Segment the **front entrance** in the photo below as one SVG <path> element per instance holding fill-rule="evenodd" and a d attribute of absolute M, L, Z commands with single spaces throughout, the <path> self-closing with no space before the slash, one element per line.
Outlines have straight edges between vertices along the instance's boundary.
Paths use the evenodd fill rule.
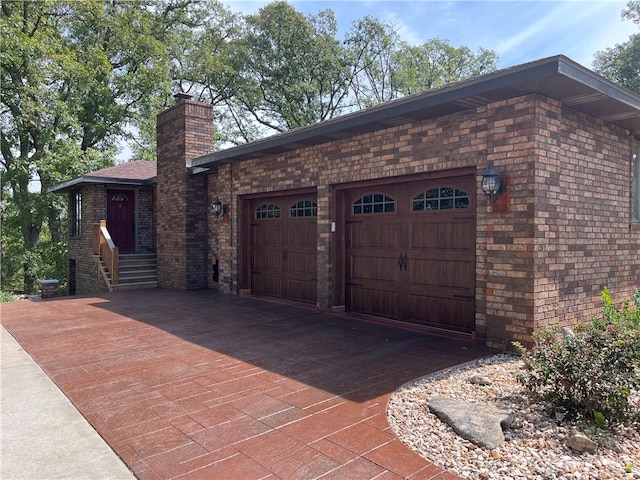
<path fill-rule="evenodd" d="M 251 294 L 265 295 L 293 301 L 315 304 L 317 297 L 317 195 L 313 192 L 282 196 L 272 196 L 252 199 L 247 201 L 248 209 L 246 222 L 249 224 L 250 240 L 249 246 Z"/>
<path fill-rule="evenodd" d="M 345 306 L 347 311 L 462 333 L 472 333 L 475 325 L 475 223 L 474 176 L 434 179 L 411 183 L 381 184 L 347 190 L 342 197 L 345 226 Z"/>
<path fill-rule="evenodd" d="M 113 190 L 109 189 L 107 192 L 107 227 L 112 237 L 113 242 L 118 248 L 120 253 L 131 253 L 135 251 L 135 190 Z"/>

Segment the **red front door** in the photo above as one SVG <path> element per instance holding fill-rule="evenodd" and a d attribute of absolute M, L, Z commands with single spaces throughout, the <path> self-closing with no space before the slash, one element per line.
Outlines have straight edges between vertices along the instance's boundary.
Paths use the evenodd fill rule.
<path fill-rule="evenodd" d="M 120 253 L 132 253 L 135 249 L 135 191 L 131 190 L 107 190 L 107 227 L 112 237 L 113 242 L 119 249 Z"/>

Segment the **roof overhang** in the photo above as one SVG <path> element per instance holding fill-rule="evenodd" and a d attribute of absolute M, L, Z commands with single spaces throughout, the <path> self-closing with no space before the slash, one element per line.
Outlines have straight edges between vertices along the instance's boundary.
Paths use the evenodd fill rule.
<path fill-rule="evenodd" d="M 139 180 L 140 179 L 113 178 L 101 176 L 91 176 L 91 174 L 86 174 L 72 180 L 58 184 L 49 188 L 48 191 L 54 193 L 61 193 L 68 191 L 75 190 L 86 186 L 99 184 L 102 185 L 127 186 L 139 186 L 152 185 L 156 183 L 156 178 L 154 177 L 149 179 Z"/>
<path fill-rule="evenodd" d="M 559 55 L 443 86 L 319 123 L 210 154 L 193 160 L 192 165 L 198 171 L 215 167 L 220 164 L 239 162 L 245 160 L 280 154 L 306 147 L 326 143 L 360 134 L 373 132 L 395 126 L 442 116 L 529 94 L 539 94 L 555 99 L 572 108 L 630 131 L 636 138 L 640 139 L 640 97 L 613 83 L 564 56 Z"/>

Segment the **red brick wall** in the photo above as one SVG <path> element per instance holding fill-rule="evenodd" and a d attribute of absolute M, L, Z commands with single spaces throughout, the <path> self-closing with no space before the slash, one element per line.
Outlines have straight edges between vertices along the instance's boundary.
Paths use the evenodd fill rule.
<path fill-rule="evenodd" d="M 157 208 L 157 242 L 159 287 L 164 288 L 187 289 L 206 288 L 208 275 L 207 217 L 208 210 L 206 176 L 192 176 L 189 167 L 191 159 L 210 153 L 213 148 L 213 119 L 212 106 L 178 97 L 176 106 L 160 114 L 157 119 L 158 147 L 156 204 Z"/>
<path fill-rule="evenodd" d="M 479 111 L 487 120 L 486 161 L 493 161 L 496 169 L 503 175 L 509 178 L 509 211 L 505 213 L 495 213 L 486 206 L 486 200 L 478 203 L 476 278 L 476 324 L 478 336 L 485 339 L 489 345 L 504 349 L 509 348 L 512 340 L 526 341 L 531 336 L 535 306 L 533 287 L 535 201 L 534 196 L 534 167 L 536 147 L 536 110 L 540 98 L 532 95 L 491 104 Z"/>
<path fill-rule="evenodd" d="M 585 319 L 585 305 L 597 310 L 601 289 L 607 285 L 615 299 L 629 299 L 640 285 L 640 225 L 633 225 L 632 198 L 632 169 L 633 139 L 628 132 L 561 106 L 557 101 L 549 100 L 540 104 L 538 150 L 536 165 L 536 218 L 534 234 L 536 240 L 535 287 L 536 308 L 535 327 L 551 324 L 571 325 Z"/>
<path fill-rule="evenodd" d="M 76 294 L 80 295 L 96 293 L 104 290 L 104 284 L 98 272 L 98 265 L 93 259 L 93 225 L 106 217 L 106 188 L 102 185 L 92 185 L 81 189 L 82 201 L 81 234 L 77 236 L 70 236 L 68 244 L 68 259 L 76 261 Z M 69 202 L 69 212 L 73 211 L 71 203 L 73 196 L 70 192 L 68 196 Z M 68 231 L 72 232 L 71 225 L 71 216 L 69 220 Z"/>
<path fill-rule="evenodd" d="M 208 204 L 209 208 L 208 221 L 210 226 L 209 241 L 209 261 L 213 257 L 217 258 L 219 273 L 218 283 L 213 281 L 213 265 L 209 264 L 209 287 L 218 289 L 225 293 L 234 293 L 233 285 L 238 285 L 238 270 L 234 268 L 236 256 L 236 244 L 233 239 L 238 237 L 238 223 L 239 213 L 233 201 L 232 188 L 233 166 L 228 164 L 219 166 L 217 174 L 208 176 Z M 211 205 L 216 198 L 227 207 L 227 215 L 217 219 L 212 210 Z"/>
<path fill-rule="evenodd" d="M 138 242 L 138 251 L 142 253 L 156 253 L 156 225 L 155 192 L 155 186 L 141 187 L 137 192 L 137 220 Z"/>
<path fill-rule="evenodd" d="M 607 283 L 617 295 L 629 295 L 638 284 L 640 257 L 638 228 L 630 229 L 630 165 L 632 140 L 628 133 L 563 107 L 557 102 L 534 94 L 447 116 L 286 153 L 224 166 L 208 178 L 209 203 L 216 197 L 236 208 L 242 195 L 318 186 L 318 305 L 322 310 L 337 306 L 332 296 L 332 235 L 329 231 L 335 205 L 331 186 L 342 183 L 476 166 L 479 175 L 490 160 L 510 181 L 509 212 L 495 214 L 483 198 L 478 180 L 477 195 L 476 301 L 476 335 L 490 345 L 509 349 L 513 340 L 528 341 L 534 328 L 554 322 L 568 324 L 584 318 L 584 310 L 596 305 L 599 289 Z M 220 257 L 220 290 L 237 293 L 241 284 L 238 278 L 241 212 L 232 210 L 229 223 L 210 218 L 209 253 Z"/>

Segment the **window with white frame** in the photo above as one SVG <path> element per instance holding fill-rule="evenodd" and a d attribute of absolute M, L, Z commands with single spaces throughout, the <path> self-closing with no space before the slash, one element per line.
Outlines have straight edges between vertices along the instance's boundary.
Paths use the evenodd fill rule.
<path fill-rule="evenodd" d="M 71 193 L 71 212 L 70 210 L 71 218 L 71 229 L 70 234 L 72 237 L 81 236 L 82 211 L 82 194 L 78 192 Z"/>

